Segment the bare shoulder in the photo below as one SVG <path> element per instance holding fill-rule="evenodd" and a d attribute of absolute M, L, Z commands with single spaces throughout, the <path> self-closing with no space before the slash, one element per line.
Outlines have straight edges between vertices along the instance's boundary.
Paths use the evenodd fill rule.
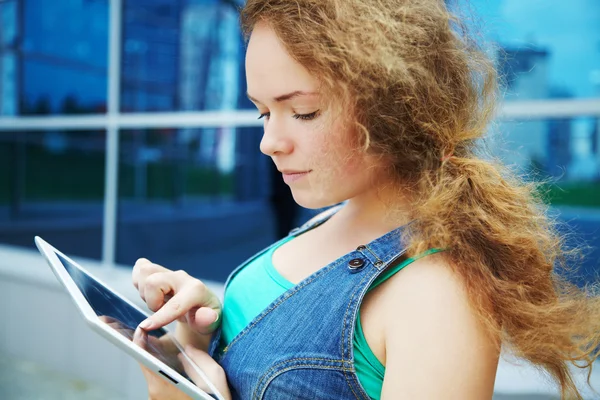
<path fill-rule="evenodd" d="M 410 264 L 383 284 L 380 293 L 378 314 L 384 318 L 384 337 L 386 352 L 386 376 L 383 393 L 396 393 L 400 389 L 408 396 L 419 398 L 442 395 L 446 398 L 474 399 L 491 398 L 500 349 L 487 333 L 482 322 L 474 311 L 462 278 L 455 273 L 442 253 L 437 253 L 419 259 Z M 390 381 L 388 374 L 404 377 L 402 385 Z M 434 388 L 430 384 L 433 380 L 437 383 Z"/>
<path fill-rule="evenodd" d="M 430 306 L 440 302 L 452 301 L 456 304 L 466 305 L 468 298 L 461 277 L 454 272 L 443 253 L 435 253 L 419 259 L 406 266 L 403 270 L 386 281 L 386 306 L 389 306 L 390 310 L 400 305 L 396 302 L 400 300 L 402 304 L 410 304 L 411 309 Z M 422 300 L 422 304 L 414 304 L 417 300 Z"/>
<path fill-rule="evenodd" d="M 416 331 L 443 327 L 446 332 L 454 327 L 464 333 L 468 330 L 479 330 L 482 326 L 472 307 L 470 298 L 462 279 L 451 267 L 443 253 L 436 253 L 421 258 L 413 262 L 385 282 L 386 287 L 382 289 L 380 304 L 380 312 L 386 317 L 402 315 L 404 321 L 411 321 L 417 323 L 411 331 Z M 386 318 L 387 322 L 386 331 L 394 332 L 398 325 L 406 325 L 399 323 L 397 318 Z"/>

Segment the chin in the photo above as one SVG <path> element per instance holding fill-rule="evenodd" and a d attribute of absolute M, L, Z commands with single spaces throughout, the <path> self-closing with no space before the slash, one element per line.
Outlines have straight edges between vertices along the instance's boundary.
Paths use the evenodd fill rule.
<path fill-rule="evenodd" d="M 318 196 L 313 193 L 295 193 L 292 189 L 292 194 L 295 201 L 298 205 L 304 208 L 311 209 L 318 209 L 330 207 L 335 205 L 345 200 L 343 199 L 339 199 L 327 196 Z"/>

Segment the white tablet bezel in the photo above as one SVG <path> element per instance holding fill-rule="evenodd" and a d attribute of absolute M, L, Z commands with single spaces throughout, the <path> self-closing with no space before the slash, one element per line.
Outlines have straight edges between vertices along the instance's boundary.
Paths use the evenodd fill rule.
<path fill-rule="evenodd" d="M 59 259 L 57 254 L 66 259 L 84 273 L 88 275 L 125 302 L 138 311 L 147 316 L 148 314 L 126 298 L 120 295 L 103 282 L 70 258 L 36 235 L 35 243 L 39 250 L 47 261 L 52 270 L 59 281 L 71 296 L 87 324 L 96 332 L 133 357 L 166 381 L 171 383 L 190 396 L 206 400 L 215 400 L 212 396 L 202 390 L 169 366 L 140 347 L 128 340 L 121 334 L 100 320 Z M 195 367 L 196 371 L 219 400 L 224 399 L 214 385 L 184 351 L 182 347 L 171 334 L 167 333 L 190 364 Z"/>

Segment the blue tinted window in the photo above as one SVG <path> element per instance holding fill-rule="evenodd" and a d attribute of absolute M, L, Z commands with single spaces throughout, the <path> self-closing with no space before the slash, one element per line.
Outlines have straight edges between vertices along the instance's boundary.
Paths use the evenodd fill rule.
<path fill-rule="evenodd" d="M 34 248 L 33 236 L 40 235 L 70 254 L 87 257 L 100 258 L 104 204 L 104 177 L 106 150 L 104 131 L 74 131 L 49 130 L 43 131 L 0 132 L 0 243 Z"/>
<path fill-rule="evenodd" d="M 37 114 L 61 114 L 103 112 L 106 108 L 108 38 L 108 1 L 102 0 L 56 1 L 50 6 L 43 0 L 13 0 L 0 3 L 0 15 L 2 22 L 0 26 L 0 89 L 0 115 Z M 43 102 L 45 107 L 38 107 Z"/>
<path fill-rule="evenodd" d="M 507 79 L 509 100 L 581 97 L 600 97 L 600 2 L 593 0 L 575 0 L 567 2 L 560 0 L 534 1 L 510 0 L 471 0 L 470 4 L 482 23 L 482 32 L 486 39 L 494 42 L 500 47 L 496 55 L 500 71 L 504 73 Z M 460 4 L 465 4 L 462 0 L 451 1 Z"/>
<path fill-rule="evenodd" d="M 127 130 L 121 132 L 119 176 L 119 208 L 117 242 L 117 263 L 131 266 L 138 258 L 145 257 L 170 268 L 183 269 L 194 275 L 217 281 L 224 281 L 233 268 L 249 256 L 273 241 L 273 217 L 268 195 L 272 192 L 270 166 L 273 162 L 258 151 L 263 128 L 207 128 Z"/>
<path fill-rule="evenodd" d="M 121 108 L 124 112 L 194 110 L 231 110 L 250 107 L 245 97 L 244 48 L 239 26 L 238 12 L 233 1 L 186 1 L 176 2 L 164 0 L 143 1 L 133 0 L 125 2 L 123 18 L 124 18 L 121 94 Z"/>

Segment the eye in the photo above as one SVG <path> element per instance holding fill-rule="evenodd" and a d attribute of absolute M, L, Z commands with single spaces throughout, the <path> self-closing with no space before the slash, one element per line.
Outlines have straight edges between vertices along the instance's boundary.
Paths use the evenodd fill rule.
<path fill-rule="evenodd" d="M 265 117 L 268 119 L 270 116 L 270 112 L 266 112 L 268 113 L 259 114 L 261 115 L 258 118 L 259 120 Z"/>
<path fill-rule="evenodd" d="M 318 110 L 314 112 L 309 114 L 296 114 L 292 117 L 296 118 L 294 119 L 310 120 L 314 119 L 317 115 L 319 111 L 320 110 Z"/>

